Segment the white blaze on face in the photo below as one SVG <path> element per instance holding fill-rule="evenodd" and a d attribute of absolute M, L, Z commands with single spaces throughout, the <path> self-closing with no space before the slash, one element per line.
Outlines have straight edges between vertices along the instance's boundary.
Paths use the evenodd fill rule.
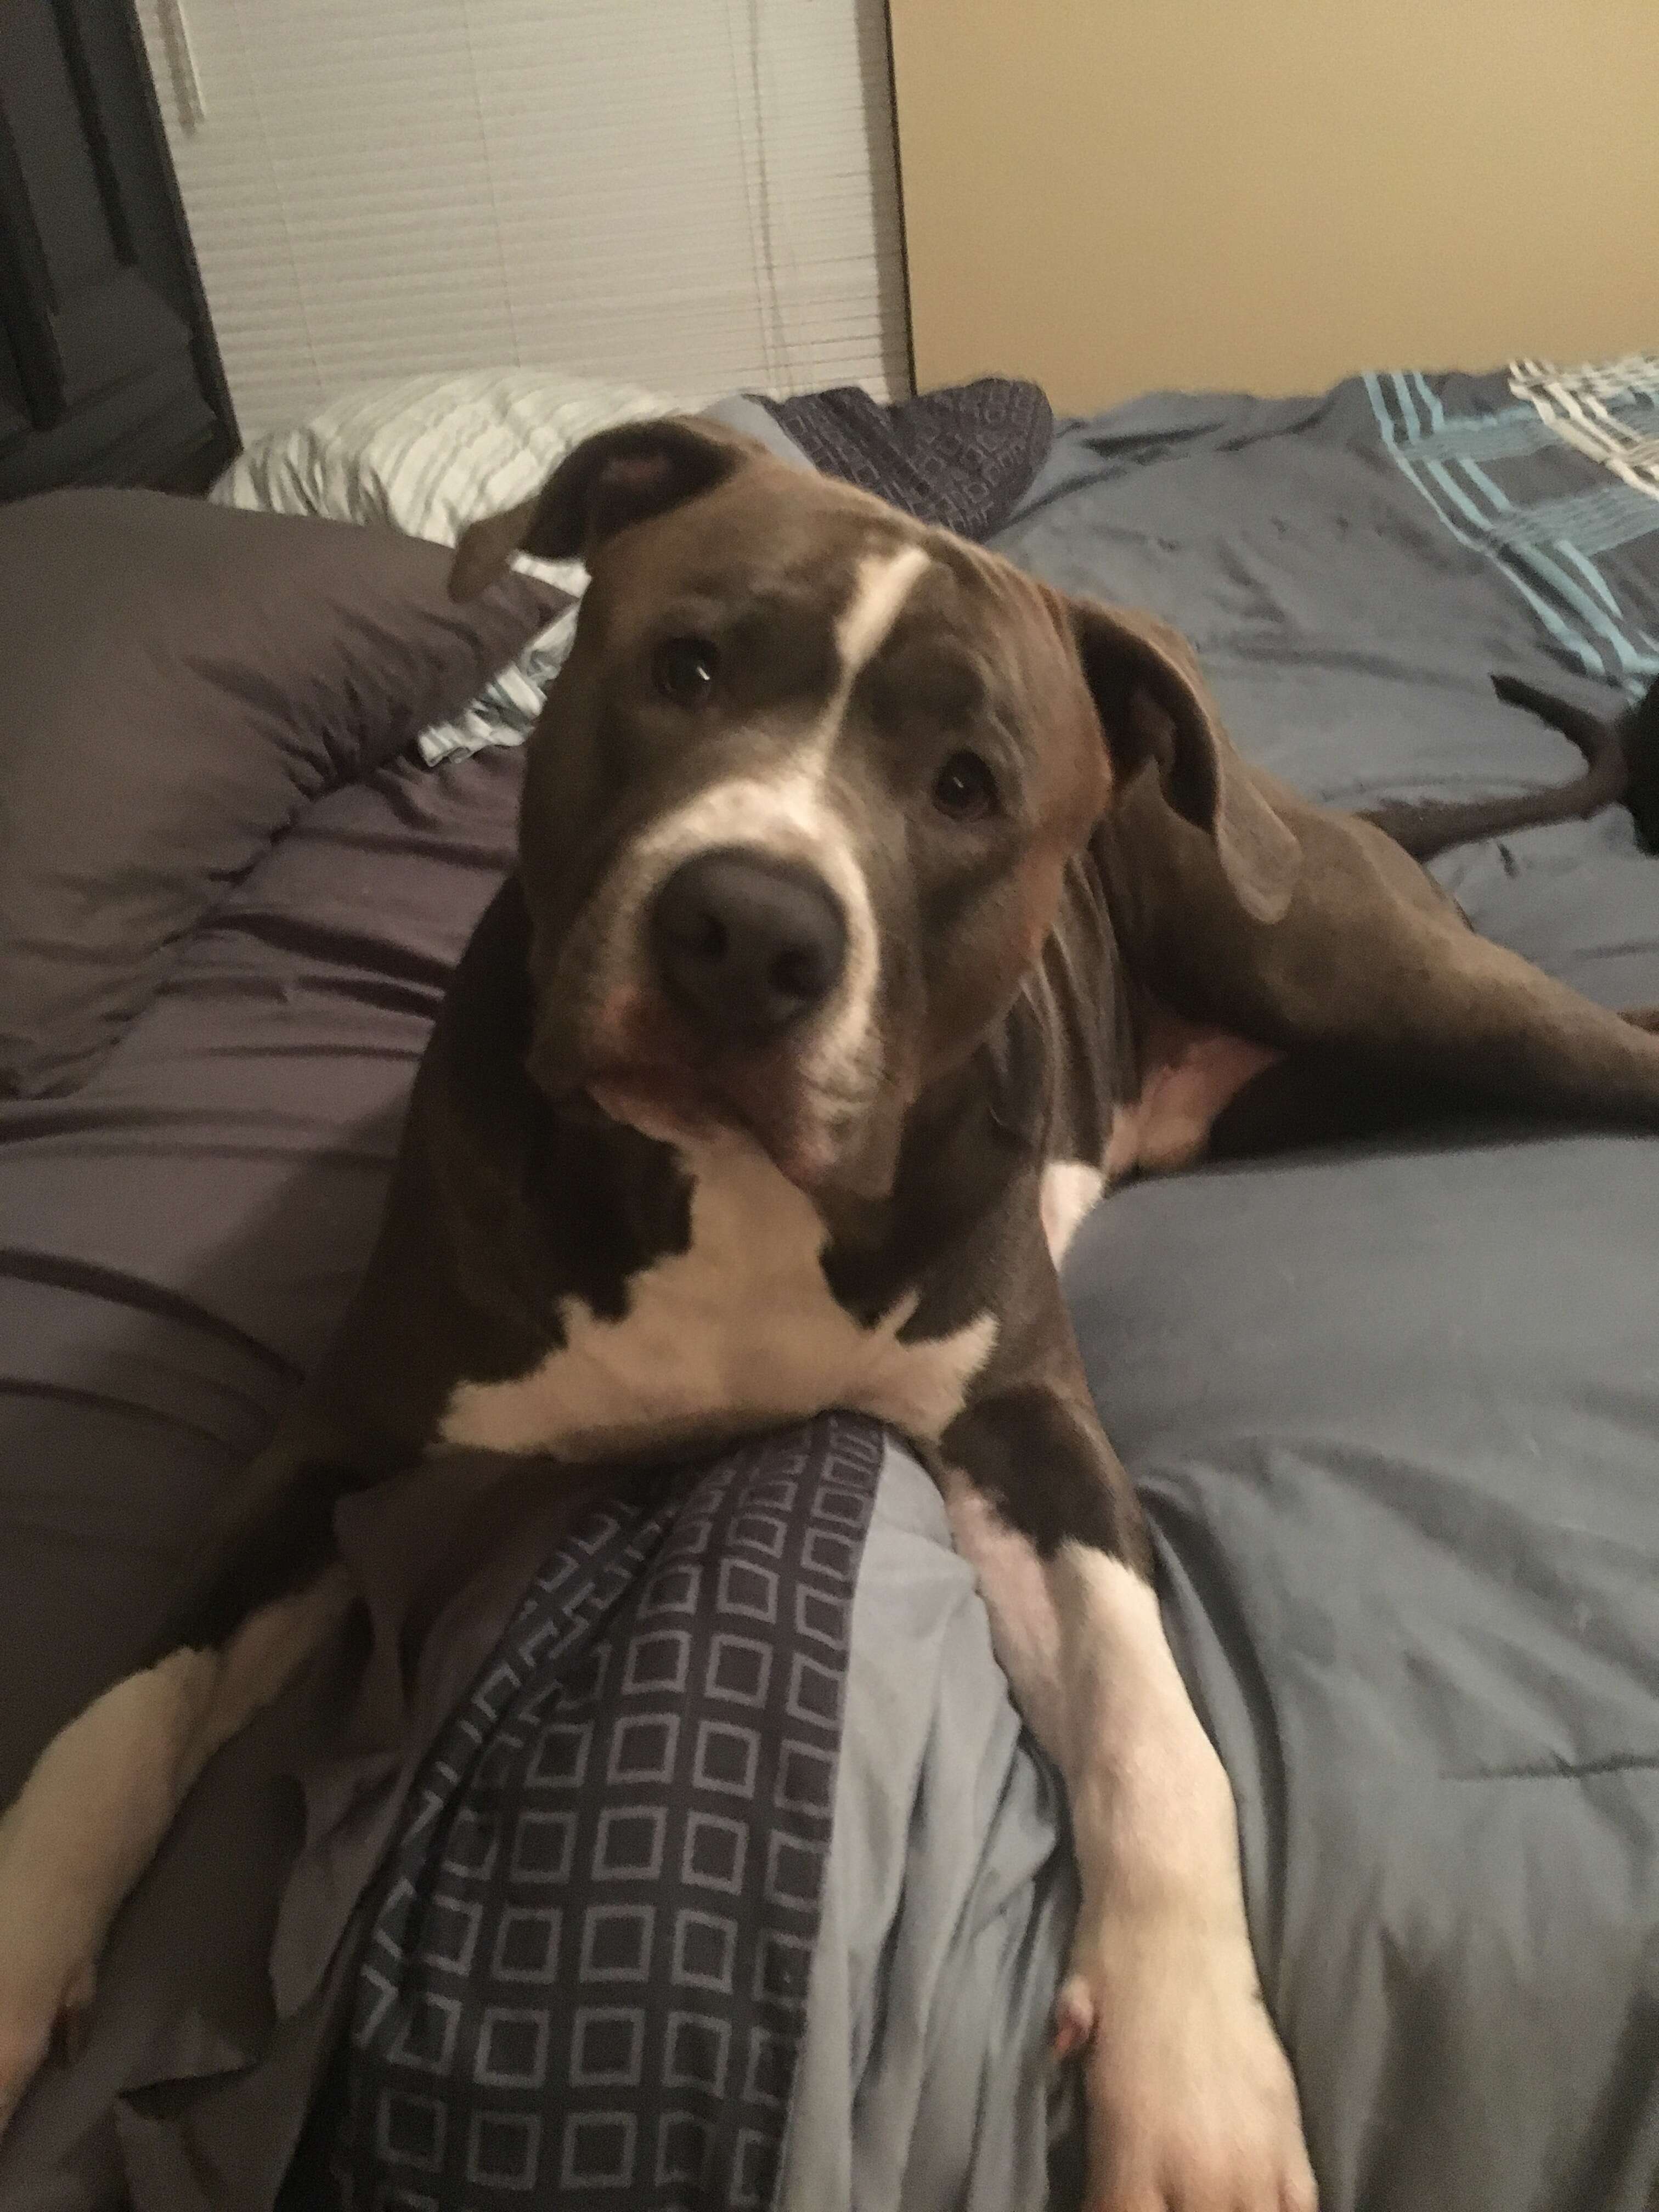
<path fill-rule="evenodd" d="M 813 869 L 839 901 L 846 921 L 847 948 L 843 973 L 830 1002 L 804 1030 L 799 1064 L 804 1085 L 855 1092 L 869 1081 L 879 966 L 878 937 L 870 892 L 849 825 L 827 787 L 829 768 L 857 677 L 880 649 L 931 557 L 921 545 L 866 555 L 858 564 L 853 592 L 835 623 L 838 679 L 811 733 L 773 772 L 732 776 L 711 786 L 657 822 L 634 848 L 622 871 L 605 935 L 628 963 L 643 957 L 644 917 L 654 896 L 677 867 L 699 853 L 728 846 L 744 847 Z"/>
<path fill-rule="evenodd" d="M 854 680 L 886 640 L 908 597 L 931 560 L 924 547 L 912 544 L 895 554 L 867 555 L 859 563 L 854 590 L 836 623 L 836 644 L 842 672 L 835 705 L 842 710 Z"/>

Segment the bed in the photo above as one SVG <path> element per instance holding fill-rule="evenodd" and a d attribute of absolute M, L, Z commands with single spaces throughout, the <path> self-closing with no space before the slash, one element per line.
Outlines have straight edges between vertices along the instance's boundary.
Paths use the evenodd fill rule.
<path fill-rule="evenodd" d="M 1653 2212 L 1659 2149 L 1659 1192 L 1650 1139 L 1488 1125 L 1133 1186 L 1084 1225 L 1066 1279 L 1103 1419 L 1147 1502 L 1171 1638 L 1237 1793 L 1251 1924 L 1267 1999 L 1296 2064 L 1325 2212 Z M 228 534 L 167 566 L 167 522 L 125 509 L 64 523 L 56 572 L 0 508 L 0 556 L 44 580 L 0 602 L 0 870 L 74 831 L 75 866 L 24 924 L 0 877 L 8 978 L 62 926 L 97 954 L 55 1041 L 67 983 L 47 958 L 23 1015 L 0 1018 L 10 1095 L 0 1098 L 0 1802 L 50 1732 L 131 1659 L 204 1503 L 258 1447 L 326 1336 L 368 1249 L 412 1071 L 453 960 L 509 860 L 524 731 L 561 652 L 580 575 L 521 575 L 486 607 L 486 631 L 445 625 L 441 555 L 383 526 L 446 540 L 472 510 L 508 503 L 584 428 L 667 404 L 650 394 L 540 386 L 527 375 L 369 393 L 240 462 L 211 526 Z M 1528 362 L 1491 375 L 1372 374 L 1301 400 L 1167 393 L 1057 426 L 1029 390 L 986 387 L 916 416 L 848 399 L 720 410 L 799 459 L 896 489 L 1060 584 L 1152 607 L 1194 639 L 1237 741 L 1279 775 L 1336 804 L 1474 795 L 1563 781 L 1565 743 L 1492 693 L 1498 669 L 1612 714 L 1659 674 L 1659 359 L 1568 373 Z M 996 1674 L 978 1601 L 928 1485 L 900 1443 L 832 1421 L 787 1449 L 863 1505 L 840 1648 L 832 1800 L 817 1803 L 811 1904 L 769 2064 L 746 2083 L 755 2157 L 718 2130 L 722 2097 L 696 2074 L 625 2193 L 564 2146 L 556 2202 L 995 2208 L 1077 2202 L 1075 2106 L 1043 2049 L 1073 1903 L 1062 1808 Z M 117 1933 L 88 2051 L 50 2069 L 0 2148 L 0 2205 L 29 2211 L 302 2203 L 458 2206 L 524 2201 L 526 2112 L 564 2109 L 532 2087 L 490 2136 L 474 2100 L 464 2155 L 420 2051 L 373 2033 L 376 1945 L 432 1873 L 410 1838 L 442 1771 L 451 1818 L 472 1782 L 444 1748 L 458 1711 L 488 1735 L 511 1705 L 486 1698 L 574 1526 L 531 1513 L 422 1687 L 418 1746 L 356 1830 L 339 1811 L 385 1753 L 296 1753 L 297 1708 L 222 1757 Z M 1659 1002 L 1659 869 L 1620 811 L 1455 853 L 1437 870 L 1477 926 L 1607 1004 Z M 210 699 L 198 758 L 161 676 L 145 753 L 98 678 L 172 655 Z M 149 562 L 184 607 L 265 606 L 234 653 L 166 620 L 123 580 Z M 179 800 L 233 739 L 252 764 L 174 850 Z M 641 1496 L 670 1534 L 702 1510 L 685 1489 Z M 270 530 L 308 532 L 296 576 L 267 549 Z M 777 1486 L 779 1466 L 750 1462 L 720 1480 Z M 74 635 L 33 643 L 73 598 Z M 599 2101 L 628 2107 L 625 2064 Z"/>

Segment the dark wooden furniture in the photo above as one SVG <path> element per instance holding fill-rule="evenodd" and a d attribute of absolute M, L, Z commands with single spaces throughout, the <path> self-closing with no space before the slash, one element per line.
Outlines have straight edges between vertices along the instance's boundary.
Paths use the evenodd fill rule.
<path fill-rule="evenodd" d="M 201 287 L 132 0 L 0 0 L 0 500 L 67 483 L 144 484 L 183 490 L 202 490 L 239 449 L 235 419 Z"/>

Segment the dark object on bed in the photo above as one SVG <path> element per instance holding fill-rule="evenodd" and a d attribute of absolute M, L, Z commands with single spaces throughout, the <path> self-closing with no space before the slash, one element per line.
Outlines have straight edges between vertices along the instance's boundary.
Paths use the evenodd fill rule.
<path fill-rule="evenodd" d="M 176 490 L 203 490 L 238 451 L 239 434 L 183 212 L 132 0 L 9 0 L 0 10 L 0 501 L 66 484 L 143 484 Z"/>
<path fill-rule="evenodd" d="M 361 1944 L 375 1972 L 356 1981 L 351 2021 L 283 2205 L 368 2204 L 402 2191 L 483 2211 L 525 2201 L 580 2204 L 617 2190 L 632 2212 L 708 2212 L 775 2203 L 829 1848 L 854 1591 L 884 1451 L 881 1429 L 863 1417 L 830 1414 L 598 1504 L 543 1564 L 487 1671 L 448 1721 L 414 1786 L 420 1808 L 373 1881 Z"/>
<path fill-rule="evenodd" d="M 860 387 L 842 387 L 781 401 L 750 395 L 775 418 L 818 469 L 887 500 L 907 514 L 974 540 L 983 540 L 1006 520 L 1047 457 L 1054 435 L 1052 410 L 1042 390 L 1030 381 L 990 376 L 883 406 Z"/>
<path fill-rule="evenodd" d="M 458 607 L 447 596 L 446 550 L 397 534 L 307 519 L 248 514 L 146 491 L 58 492 L 0 508 L 0 1097 L 34 1097 L 81 1083 L 154 992 L 171 950 L 311 801 L 405 750 L 423 727 L 457 711 L 566 604 L 562 593 L 515 574 L 473 606 Z"/>
<path fill-rule="evenodd" d="M 1492 684 L 1498 698 L 1527 709 L 1567 737 L 1586 760 L 1584 775 L 1552 791 L 1520 793 L 1504 799 L 1388 805 L 1364 810 L 1364 815 L 1419 859 L 1429 859 L 1459 844 L 1551 823 L 1587 819 L 1609 805 L 1622 804 L 1628 809 L 1644 851 L 1659 851 L 1659 682 L 1638 703 L 1613 719 L 1602 718 L 1522 678 L 1496 674 Z"/>

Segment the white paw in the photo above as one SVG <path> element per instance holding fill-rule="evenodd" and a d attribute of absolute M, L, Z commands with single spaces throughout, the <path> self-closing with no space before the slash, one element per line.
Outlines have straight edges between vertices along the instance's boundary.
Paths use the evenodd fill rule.
<path fill-rule="evenodd" d="M 57 2039 L 72 2049 L 92 2001 L 97 1961 L 115 1911 L 155 1850 L 198 1761 L 194 1747 L 220 1668 L 216 1659 L 184 1650 L 108 1689 L 48 1744 L 0 1825 L 0 2133 Z"/>
<path fill-rule="evenodd" d="M 78 2048 L 94 1994 L 98 1928 L 73 1890 L 61 1881 L 61 1865 L 45 1851 L 27 1816 L 30 1805 L 28 1792 L 0 1821 L 0 2136 L 3 2134 L 32 2080 L 55 2046 L 71 2057 Z"/>
<path fill-rule="evenodd" d="M 3 2136 L 31 2081 L 54 2048 L 69 2059 L 79 2054 L 95 1990 L 95 1968 L 85 1957 L 67 1960 L 46 1947 L 19 1941 L 0 1897 L 0 2137 Z"/>
<path fill-rule="evenodd" d="M 1074 1951 L 1071 1972 L 1056 2000 L 1054 2050 L 1060 2058 L 1081 2051 L 1088 2106 L 1088 2212 L 1316 2212 L 1316 2190 L 1302 2132 L 1297 2091 L 1290 2067 L 1261 1998 L 1248 1944 L 1176 1915 L 1127 1915 L 1102 1926 Z"/>

